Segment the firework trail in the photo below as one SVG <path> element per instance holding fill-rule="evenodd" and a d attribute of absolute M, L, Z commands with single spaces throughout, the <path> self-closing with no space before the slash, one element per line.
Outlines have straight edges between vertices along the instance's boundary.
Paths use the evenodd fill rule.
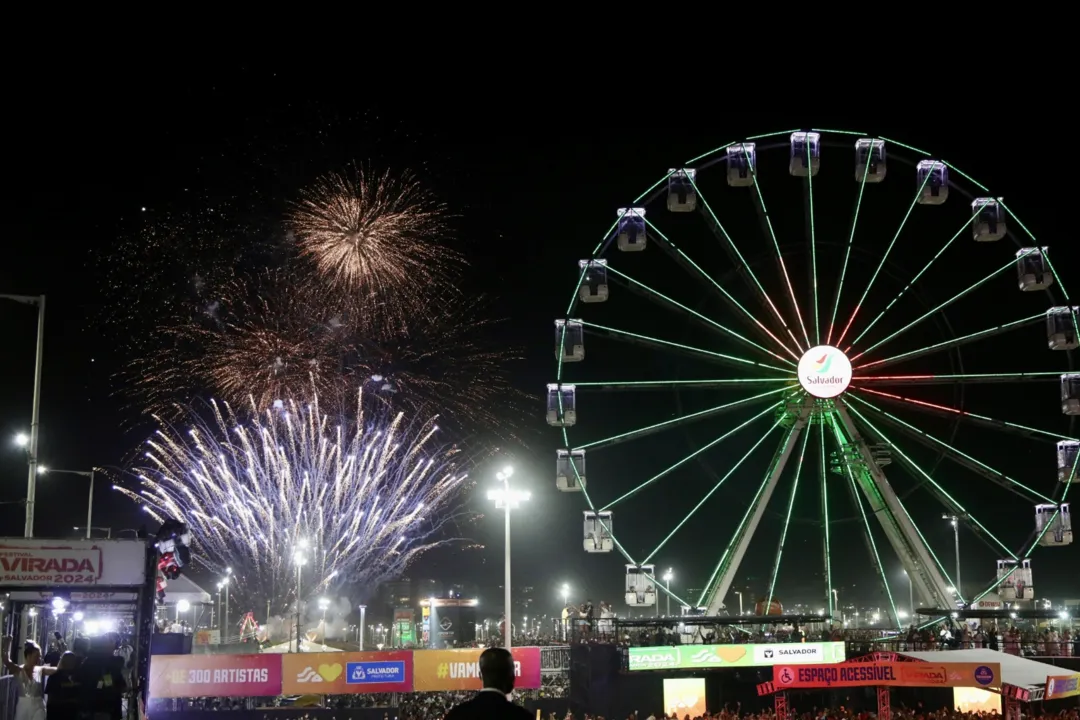
<path fill-rule="evenodd" d="M 424 298 L 432 288 L 450 289 L 462 259 L 442 242 L 448 233 L 446 208 L 410 173 L 394 175 L 388 171 L 380 175 L 355 166 L 351 172 L 328 174 L 317 180 L 292 206 L 285 225 L 295 236 L 300 255 L 313 261 L 318 272 L 331 286 L 348 293 L 364 303 L 369 327 L 375 327 L 374 317 L 397 331 L 406 328 L 417 313 L 431 310 Z"/>
<path fill-rule="evenodd" d="M 295 553 L 305 547 L 301 595 L 330 591 L 343 583 L 370 588 L 389 577 L 400 575 L 414 557 L 446 541 L 445 526 L 454 518 L 459 492 L 467 482 L 467 463 L 454 447 L 440 445 L 435 417 L 425 422 L 410 422 L 403 413 L 363 415 L 363 398 L 357 398 L 357 411 L 340 423 L 321 413 L 317 399 L 305 405 L 287 402 L 247 419 L 216 403 L 210 405 L 212 422 L 204 422 L 192 411 L 192 427 L 183 433 L 165 424 L 149 441 L 140 465 L 131 471 L 142 483 L 138 492 L 119 485 L 115 488 L 142 505 L 155 520 L 176 519 L 187 523 L 194 533 L 197 557 L 214 572 L 232 567 L 246 601 L 263 603 L 270 599 L 282 610 L 297 596 Z"/>

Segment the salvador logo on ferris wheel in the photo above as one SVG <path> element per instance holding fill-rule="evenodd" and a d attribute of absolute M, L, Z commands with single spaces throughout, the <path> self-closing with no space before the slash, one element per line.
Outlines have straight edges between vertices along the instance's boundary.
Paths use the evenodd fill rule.
<path fill-rule="evenodd" d="M 801 357 L 798 367 L 799 381 L 804 390 L 815 397 L 824 399 L 838 396 L 848 388 L 852 377 L 852 369 L 850 361 L 843 352 L 832 346 L 822 345 L 810 349 Z"/>

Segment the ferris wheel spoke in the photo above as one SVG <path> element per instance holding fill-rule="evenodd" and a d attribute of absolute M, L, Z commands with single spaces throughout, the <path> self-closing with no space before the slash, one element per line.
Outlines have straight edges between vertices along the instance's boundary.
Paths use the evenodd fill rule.
<path fill-rule="evenodd" d="M 1046 496 L 984 463 L 935 436 L 870 403 L 857 395 L 848 396 L 875 413 L 884 421 L 905 435 L 926 446 L 938 450 L 943 450 L 952 461 L 993 482 L 1007 490 L 1033 503 L 1056 503 L 1053 499 Z"/>
<path fill-rule="evenodd" d="M 883 386 L 904 385 L 937 385 L 946 384 L 950 385 L 971 384 L 1003 384 L 1023 382 L 1059 382 L 1061 375 L 1061 371 L 1041 371 L 1037 372 L 956 374 L 926 375 L 859 375 L 852 378 L 853 387 L 863 387 L 867 385 Z"/>
<path fill-rule="evenodd" d="M 983 415 L 962 410 L 948 406 L 867 388 L 857 388 L 858 393 L 868 393 L 881 398 L 886 402 L 903 405 L 912 409 L 948 418 L 960 418 L 973 424 L 991 428 L 1025 437 L 1046 441 L 1057 442 L 1064 440 L 1078 440 L 1071 437 Z"/>
<path fill-rule="evenodd" d="M 849 405 L 848 409 L 858 417 L 866 428 L 868 428 L 898 455 L 902 465 L 918 480 L 932 488 L 932 492 L 947 509 L 951 513 L 962 519 L 989 545 L 1004 552 L 1013 559 L 1017 559 L 1015 553 L 978 520 L 975 516 L 939 484 L 886 434 L 855 407 Z"/>
<path fill-rule="evenodd" d="M 777 449 L 758 489 L 704 588 L 697 605 L 707 607 L 706 614 L 711 616 L 718 614 L 747 548 L 751 537 L 769 500 L 777 482 L 784 469 L 800 433 L 805 426 L 806 418 L 800 415 L 788 429 L 783 440 Z"/>
<path fill-rule="evenodd" d="M 852 346 L 857 345 L 862 339 L 885 315 L 915 284 L 960 236 L 969 228 L 976 218 L 977 214 L 972 214 L 956 233 L 948 240 L 926 264 L 900 291 L 870 323 L 862 331 L 851 343 Z"/>
<path fill-rule="evenodd" d="M 851 358 L 852 362 L 878 348 L 906 332 L 947 307 L 953 303 L 968 295 L 1006 270 L 1015 266 L 1015 260 L 1011 258 L 1008 262 L 967 288 L 901 328 Z"/>
<path fill-rule="evenodd" d="M 772 433 L 782 422 L 777 419 L 773 424 L 735 464 L 704 496 L 684 518 L 680 521 L 645 559 L 642 563 L 647 563 L 660 552 L 672 538 L 738 469 Z"/>
<path fill-rule="evenodd" d="M 617 340 L 689 354 L 699 358 L 724 364 L 746 367 L 752 367 L 786 373 L 790 373 L 790 369 L 691 346 L 605 326 L 581 320 L 582 327 L 588 331 Z"/>
<path fill-rule="evenodd" d="M 860 181 L 859 192 L 852 218 L 848 241 L 846 245 L 844 258 L 841 270 L 834 294 L 833 305 L 827 337 L 826 344 L 831 345 L 844 283 L 854 242 L 854 238 L 868 177 L 871 166 L 871 162 L 865 162 L 862 177 Z M 829 602 L 831 607 L 832 598 L 830 594 Z"/>
<path fill-rule="evenodd" d="M 625 391 L 660 390 L 717 389 L 728 387 L 747 387 L 776 385 L 780 383 L 792 384 L 795 380 L 791 377 L 781 378 L 733 378 L 690 380 L 632 381 L 609 381 L 575 382 L 575 387 L 580 390 Z"/>
<path fill-rule="evenodd" d="M 754 197 L 758 200 L 755 205 L 764 234 L 771 239 L 776 255 L 781 277 L 786 286 L 791 303 L 808 348 L 812 345 L 794 290 L 772 222 L 762 192 L 759 178 L 756 173 L 756 168 L 749 155 L 749 151 L 744 147 L 744 153 L 748 168 L 753 178 Z"/>
<path fill-rule="evenodd" d="M 761 412 L 721 435 L 666 468 L 631 490 L 601 508 L 600 512 L 611 510 L 616 505 L 636 495 L 643 490 L 676 470 L 695 458 L 711 449 L 761 418 L 774 412 L 778 406 L 770 406 Z"/>
<path fill-rule="evenodd" d="M 758 330 L 776 343 L 778 347 L 789 353 L 797 360 L 799 356 L 781 340 L 707 272 L 694 261 L 650 221 L 645 217 L 646 224 L 662 241 L 661 246 L 676 262 L 709 288 L 718 292 L 727 304 L 740 312 L 742 317 L 751 321 Z M 800 347 L 797 340 L 754 274 L 752 269 L 742 256 L 723 228 L 715 218 L 705 199 L 694 185 L 707 220 L 712 218 L 716 224 L 708 223 L 710 228 L 722 243 L 726 237 L 728 247 L 734 252 L 739 273 L 758 296 L 765 307 L 771 310 L 783 330 L 787 332 L 796 348 Z"/>
<path fill-rule="evenodd" d="M 810 273 L 811 301 L 813 312 L 815 335 L 814 345 L 821 345 L 821 327 L 819 295 L 817 268 L 817 251 L 814 209 L 813 172 L 808 170 L 804 187 L 806 192 L 805 216 L 806 233 L 810 251 Z M 805 143 L 807 169 L 811 164 L 811 143 Z"/>
<path fill-rule="evenodd" d="M 788 531 L 790 524 L 802 470 L 810 437 L 810 432 L 803 432 L 802 444 L 796 466 L 794 479 L 788 501 L 785 518 L 777 548 L 773 565 L 765 607 L 767 612 L 771 609 L 778 575 Z"/>
<path fill-rule="evenodd" d="M 625 282 L 630 289 L 638 292 L 651 300 L 656 301 L 669 307 L 689 314 L 712 330 L 716 331 L 723 335 L 734 339 L 774 358 L 794 368 L 795 363 L 758 344 L 735 331 L 696 311 L 614 268 L 609 264 L 607 268 L 609 275 L 613 275 Z"/>
<path fill-rule="evenodd" d="M 1040 313 L 1035 315 L 1010 322 L 924 347 L 919 349 L 906 352 L 883 359 L 862 364 L 854 367 L 855 371 L 873 367 L 879 368 L 950 349 L 1008 332 L 1020 328 L 1045 322 L 1046 313 Z"/>
<path fill-rule="evenodd" d="M 643 437 L 653 434 L 717 416 L 764 400 L 771 399 L 778 394 L 784 392 L 788 388 L 780 388 L 747 398 L 706 409 L 626 432 L 600 440 L 574 447 L 574 450 L 600 449 Z"/>
<path fill-rule="evenodd" d="M 852 311 L 836 343 L 837 347 L 841 345 L 850 328 L 883 268 L 893 248 L 904 228 L 920 198 L 927 183 L 933 174 L 927 172 L 909 206 L 909 207 L 879 263 L 870 280 Z"/>
<path fill-rule="evenodd" d="M 833 602 L 833 590 L 831 570 L 831 546 L 828 491 L 828 468 L 826 460 L 826 432 L 824 424 L 819 424 L 819 464 L 820 498 L 823 527 L 823 556 L 827 595 L 826 604 L 828 615 L 831 619 L 835 610 Z"/>

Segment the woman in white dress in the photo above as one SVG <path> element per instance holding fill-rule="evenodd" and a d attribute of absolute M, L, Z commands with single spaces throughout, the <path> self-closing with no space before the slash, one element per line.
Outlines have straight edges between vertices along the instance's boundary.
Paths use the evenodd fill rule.
<path fill-rule="evenodd" d="M 42 657 L 40 647 L 32 641 L 27 641 L 23 650 L 24 662 L 21 666 L 11 661 L 10 650 L 12 638 L 3 637 L 2 658 L 5 667 L 16 679 L 19 684 L 19 691 L 14 720 L 45 720 L 46 715 L 43 689 L 44 677 L 50 675 L 57 670 L 53 667 L 40 665 Z"/>

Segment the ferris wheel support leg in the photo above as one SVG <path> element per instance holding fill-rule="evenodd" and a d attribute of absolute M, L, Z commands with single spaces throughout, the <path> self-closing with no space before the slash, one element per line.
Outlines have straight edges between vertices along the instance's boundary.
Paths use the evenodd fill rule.
<path fill-rule="evenodd" d="M 871 481 L 870 487 L 860 482 L 860 487 L 874 514 L 880 521 L 886 536 L 923 600 L 942 608 L 951 607 L 953 601 L 948 589 L 948 582 L 938 570 L 928 549 L 922 541 L 910 518 L 904 510 L 896 494 L 865 440 L 859 432 L 850 414 L 842 403 L 837 403 L 836 415 L 849 442 L 854 446 Z"/>
<path fill-rule="evenodd" d="M 734 580 L 735 575 L 762 518 L 774 491 L 793 452 L 799 438 L 809 421 L 812 403 L 807 403 L 793 419 L 793 424 L 784 442 L 778 450 L 762 489 L 754 500 L 732 542 L 733 548 L 721 561 L 711 590 L 702 604 L 708 607 L 706 615 L 712 616 L 717 614 L 724 605 L 724 600 Z"/>

